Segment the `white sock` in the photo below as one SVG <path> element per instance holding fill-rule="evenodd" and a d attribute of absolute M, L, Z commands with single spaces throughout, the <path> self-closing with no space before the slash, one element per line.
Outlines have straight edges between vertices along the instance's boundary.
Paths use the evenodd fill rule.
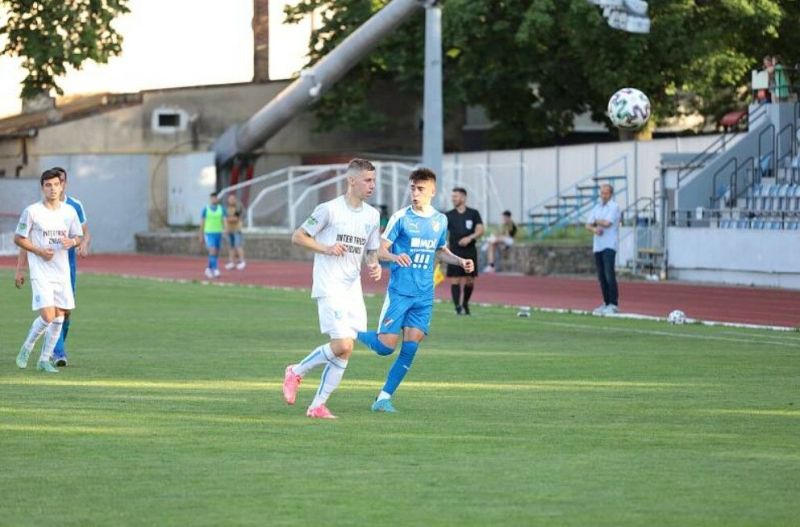
<path fill-rule="evenodd" d="M 334 356 L 329 342 L 318 347 L 293 368 L 294 373 L 302 377 L 303 377 L 315 367 L 328 363 L 328 356 Z"/>
<path fill-rule="evenodd" d="M 43 334 L 49 325 L 41 317 L 37 317 L 33 322 L 30 329 L 25 341 L 23 345 L 27 350 L 32 350 L 40 336 Z"/>
<path fill-rule="evenodd" d="M 328 363 L 323 371 L 320 384 L 315 396 L 310 406 L 312 409 L 326 403 L 329 397 L 338 386 L 341 381 L 348 363 L 348 361 L 335 356 L 328 357 Z"/>
<path fill-rule="evenodd" d="M 382 390 L 379 394 L 377 399 L 380 400 L 391 399 L 392 395 Z"/>
<path fill-rule="evenodd" d="M 44 342 L 39 360 L 40 362 L 45 361 L 49 361 L 52 356 L 53 351 L 60 336 L 64 320 L 64 316 L 60 316 L 53 319 L 53 320 L 47 328 L 45 332 Z"/>

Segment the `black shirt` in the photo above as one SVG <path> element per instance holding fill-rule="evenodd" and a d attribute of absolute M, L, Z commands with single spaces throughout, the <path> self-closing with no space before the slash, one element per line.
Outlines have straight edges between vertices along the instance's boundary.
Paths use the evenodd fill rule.
<path fill-rule="evenodd" d="M 447 212 L 449 237 L 448 242 L 449 249 L 455 254 L 463 257 L 475 252 L 476 248 L 474 238 L 466 247 L 462 247 L 457 243 L 462 237 L 473 235 L 477 226 L 483 222 L 479 212 L 475 209 L 467 207 L 463 213 L 459 213 L 457 209 L 453 209 Z M 459 253 L 467 253 L 463 255 Z"/>

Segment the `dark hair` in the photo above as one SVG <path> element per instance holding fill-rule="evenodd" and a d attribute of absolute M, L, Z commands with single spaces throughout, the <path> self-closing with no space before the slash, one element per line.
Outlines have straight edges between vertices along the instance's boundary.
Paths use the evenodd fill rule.
<path fill-rule="evenodd" d="M 374 165 L 370 161 L 360 158 L 353 158 L 349 163 L 347 169 L 348 172 L 372 172 L 376 170 Z"/>
<path fill-rule="evenodd" d="M 50 169 L 43 172 L 40 178 L 40 186 L 43 186 L 44 182 L 51 179 L 58 178 L 60 181 L 61 174 L 58 170 L 54 169 Z"/>
<path fill-rule="evenodd" d="M 63 179 L 66 180 L 67 178 L 67 171 L 63 168 L 59 166 L 55 166 L 57 167 L 52 167 L 50 170 L 58 171 L 59 172 L 63 175 Z"/>
<path fill-rule="evenodd" d="M 469 195 L 468 194 L 466 189 L 462 187 L 454 187 L 453 190 L 453 192 L 457 192 L 462 194 L 465 196 Z"/>
<path fill-rule="evenodd" d="M 510 218 L 512 215 L 511 211 L 510 210 L 506 210 L 502 212 L 502 215 L 506 216 Z"/>
<path fill-rule="evenodd" d="M 218 192 L 216 191 L 209 193 L 210 198 L 211 197 L 216 197 L 218 196 Z"/>
<path fill-rule="evenodd" d="M 411 181 L 426 181 L 430 180 L 436 183 L 436 174 L 431 170 L 427 168 L 418 168 L 411 172 L 409 179 Z"/>

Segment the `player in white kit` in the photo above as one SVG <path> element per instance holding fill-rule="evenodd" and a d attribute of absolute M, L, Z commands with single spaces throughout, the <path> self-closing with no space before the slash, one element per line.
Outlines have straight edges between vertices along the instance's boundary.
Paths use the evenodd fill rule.
<path fill-rule="evenodd" d="M 19 368 L 25 368 L 31 353 L 40 335 L 46 335 L 37 367 L 38 370 L 54 374 L 59 371 L 49 362 L 61 332 L 65 314 L 74 309 L 75 305 L 70 276 L 68 250 L 79 245 L 83 233 L 80 221 L 74 208 L 61 201 L 62 184 L 60 171 L 48 170 L 43 173 L 40 180 L 44 199 L 27 207 L 21 215 L 15 234 L 15 244 L 27 252 L 33 300 L 32 309 L 40 314 L 33 322 L 26 339 L 17 356 L 16 363 Z"/>
<path fill-rule="evenodd" d="M 324 365 L 321 382 L 313 400 L 306 413 L 308 417 L 329 419 L 336 418 L 326 407 L 327 399 L 340 383 L 352 351 L 357 333 L 367 328 L 367 318 L 361 286 L 361 262 L 366 260 L 371 279 L 380 280 L 382 271 L 377 256 L 380 240 L 379 226 L 380 216 L 378 210 L 364 202 L 373 194 L 376 183 L 375 167 L 368 160 L 354 159 L 349 164 L 347 171 L 348 189 L 344 195 L 319 205 L 305 222 L 293 234 L 291 242 L 314 252 L 312 298 L 317 299 L 320 331 L 330 336 L 331 341 L 318 347 L 297 364 L 286 366 L 282 393 L 287 404 L 294 404 L 299 385 L 304 376 L 315 367 Z"/>

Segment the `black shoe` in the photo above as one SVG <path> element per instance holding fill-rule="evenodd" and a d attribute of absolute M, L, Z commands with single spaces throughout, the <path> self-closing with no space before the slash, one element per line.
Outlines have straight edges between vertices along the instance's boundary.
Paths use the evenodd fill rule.
<path fill-rule="evenodd" d="M 462 306 L 463 310 L 463 314 L 469 316 L 471 315 L 469 307 L 466 303 Z"/>
<path fill-rule="evenodd" d="M 55 366 L 60 367 L 66 367 L 67 365 L 67 359 L 64 357 L 63 357 L 55 360 Z"/>
<path fill-rule="evenodd" d="M 455 310 L 457 315 L 462 315 L 462 306 L 456 306 Z"/>

